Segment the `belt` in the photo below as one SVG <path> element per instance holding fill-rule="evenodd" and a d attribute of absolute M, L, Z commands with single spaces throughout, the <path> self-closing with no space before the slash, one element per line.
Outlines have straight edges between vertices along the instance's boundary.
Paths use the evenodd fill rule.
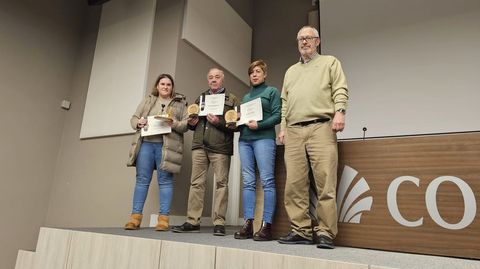
<path fill-rule="evenodd" d="M 330 120 L 329 118 L 318 118 L 320 119 L 316 119 L 308 121 L 300 122 L 292 124 L 294 126 L 307 126 L 311 124 L 318 123 L 322 123 L 326 122 Z"/>

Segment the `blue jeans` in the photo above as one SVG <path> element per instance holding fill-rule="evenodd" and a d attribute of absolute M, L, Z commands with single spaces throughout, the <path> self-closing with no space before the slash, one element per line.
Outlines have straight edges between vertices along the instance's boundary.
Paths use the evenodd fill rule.
<path fill-rule="evenodd" d="M 133 199 L 133 207 L 132 214 L 142 214 L 144 205 L 153 173 L 155 167 L 157 170 L 157 178 L 159 189 L 159 201 L 160 207 L 159 211 L 160 215 L 168 215 L 170 211 L 171 203 L 173 196 L 173 174 L 164 170 L 160 170 L 160 166 L 162 155 L 162 151 L 163 143 L 143 142 L 140 149 L 136 162 L 136 181 Z"/>
<path fill-rule="evenodd" d="M 257 140 L 239 140 L 239 149 L 243 180 L 243 196 L 244 218 L 245 220 L 254 218 L 254 213 L 256 198 L 256 177 L 255 168 L 257 164 L 264 193 L 263 222 L 272 223 L 276 202 L 276 193 L 274 173 L 275 167 L 276 145 L 274 139 L 261 139 Z"/>

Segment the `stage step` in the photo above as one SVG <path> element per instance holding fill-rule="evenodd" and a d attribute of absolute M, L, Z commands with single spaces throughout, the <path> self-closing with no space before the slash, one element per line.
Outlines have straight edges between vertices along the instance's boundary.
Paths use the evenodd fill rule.
<path fill-rule="evenodd" d="M 140 269 L 158 269 L 171 268 L 188 269 L 192 268 L 219 269 L 227 268 L 232 269 L 248 268 L 259 269 L 294 269 L 308 268 L 335 269 L 388 269 L 384 267 L 378 267 L 362 264 L 272 253 L 218 246 L 196 244 L 192 243 L 99 233 L 51 228 L 41 228 L 37 245 L 36 252 L 32 252 L 20 250 L 18 254 L 16 269 Z"/>
<path fill-rule="evenodd" d="M 33 268 L 34 264 L 34 260 L 35 252 L 22 250 L 19 250 L 17 257 L 15 269 L 29 269 Z"/>

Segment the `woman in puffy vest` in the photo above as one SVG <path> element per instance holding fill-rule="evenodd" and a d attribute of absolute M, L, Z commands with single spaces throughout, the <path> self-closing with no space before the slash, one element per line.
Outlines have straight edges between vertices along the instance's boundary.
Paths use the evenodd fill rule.
<path fill-rule="evenodd" d="M 156 227 L 156 231 L 167 231 L 169 227 L 169 215 L 173 193 L 173 173 L 180 172 L 183 155 L 183 135 L 187 130 L 187 113 L 185 96 L 174 92 L 174 80 L 170 74 L 161 74 L 157 79 L 150 94 L 143 99 L 131 119 L 131 125 L 133 129 L 137 130 L 130 151 L 128 166 L 136 166 L 136 182 L 133 197 L 133 207 L 130 219 L 124 228 L 128 230 L 134 230 L 140 227 L 144 205 L 154 170 L 157 169 L 157 178 L 159 189 L 159 210 L 158 223 Z M 146 136 L 141 137 L 141 129 L 148 130 L 149 124 L 155 124 L 149 121 L 161 120 L 165 126 L 170 126 L 171 132 Z"/>

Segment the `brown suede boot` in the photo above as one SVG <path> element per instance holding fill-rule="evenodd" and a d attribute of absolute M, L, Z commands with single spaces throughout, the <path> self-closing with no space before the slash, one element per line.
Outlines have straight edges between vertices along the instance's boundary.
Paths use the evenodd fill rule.
<path fill-rule="evenodd" d="M 168 231 L 169 229 L 169 216 L 165 215 L 159 215 L 157 224 L 155 228 L 156 231 Z"/>
<path fill-rule="evenodd" d="M 264 221 L 263 220 L 260 230 L 254 234 L 253 239 L 255 241 L 271 241 L 272 239 L 271 228 L 271 224 Z"/>
<path fill-rule="evenodd" d="M 140 226 L 143 216 L 142 214 L 131 214 L 130 219 L 125 225 L 124 229 L 127 230 L 136 230 L 140 228 Z"/>
<path fill-rule="evenodd" d="M 237 239 L 247 239 L 252 238 L 253 234 L 253 219 L 248 219 L 240 230 L 234 234 L 234 238 Z"/>

